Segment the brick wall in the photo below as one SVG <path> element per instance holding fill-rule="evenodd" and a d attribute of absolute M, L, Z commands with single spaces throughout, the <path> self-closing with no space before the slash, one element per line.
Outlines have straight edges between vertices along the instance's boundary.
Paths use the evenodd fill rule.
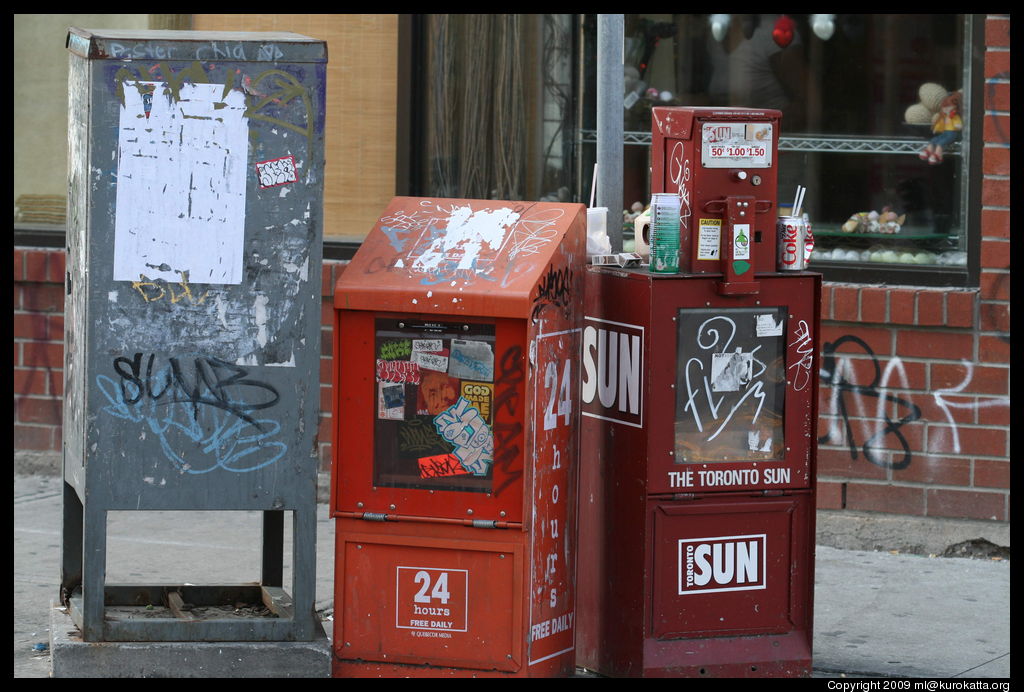
<path fill-rule="evenodd" d="M 17 451 L 46 454 L 59 453 L 62 444 L 61 427 L 63 384 L 63 317 L 64 251 L 16 247 L 14 251 L 13 331 L 14 343 L 14 447 Z"/>
<path fill-rule="evenodd" d="M 820 508 L 881 511 L 914 515 L 1009 520 L 1009 284 L 1009 132 L 1009 15 L 989 17 L 986 27 L 985 108 L 980 256 L 982 270 L 978 289 L 961 290 L 826 283 L 823 291 L 822 378 L 819 405 L 819 504 Z M 23 247 L 14 249 L 14 442 L 16 452 L 59 453 L 61 446 L 61 407 L 63 372 L 63 250 Z M 324 264 L 322 321 L 320 458 L 323 471 L 330 467 L 331 401 L 332 287 L 344 263 L 328 261 Z"/>
<path fill-rule="evenodd" d="M 1009 15 L 992 15 L 986 21 L 985 107 L 980 255 L 981 272 L 979 289 L 959 290 L 826 283 L 824 289 L 822 383 L 819 402 L 819 507 L 1009 521 L 1010 355 L 1009 184 L 1010 138 Z"/>

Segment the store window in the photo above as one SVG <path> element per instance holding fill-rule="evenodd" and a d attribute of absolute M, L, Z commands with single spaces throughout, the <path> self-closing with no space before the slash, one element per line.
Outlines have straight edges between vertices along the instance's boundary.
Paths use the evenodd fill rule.
<path fill-rule="evenodd" d="M 400 50 L 408 51 L 410 68 L 408 104 L 401 108 L 408 125 L 410 159 L 399 166 L 405 169 L 407 193 L 418 196 L 574 202 L 573 170 L 575 153 L 574 78 L 576 28 L 573 14 L 491 14 L 457 15 L 413 15 L 408 37 L 400 42 Z"/>
<path fill-rule="evenodd" d="M 980 160 L 981 73 L 973 47 L 981 44 L 981 21 L 970 15 L 939 14 L 815 15 L 738 15 L 654 14 L 625 16 L 624 206 L 649 202 L 651 107 L 701 105 L 781 109 L 783 114 L 780 144 L 778 202 L 781 212 L 788 212 L 799 185 L 807 188 L 803 209 L 809 216 L 817 243 L 811 266 L 833 280 L 923 285 L 973 285 L 977 279 L 977 232 L 978 203 L 970 182 Z M 591 169 L 596 153 L 596 16 L 581 19 L 582 64 L 579 171 Z M 586 200 L 589 177 L 579 174 L 577 196 Z M 631 223 L 623 226 L 628 249 Z"/>

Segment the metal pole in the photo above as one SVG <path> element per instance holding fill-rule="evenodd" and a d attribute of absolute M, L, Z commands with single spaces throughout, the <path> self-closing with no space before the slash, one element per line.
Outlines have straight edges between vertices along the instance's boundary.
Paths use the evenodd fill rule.
<path fill-rule="evenodd" d="M 624 90 L 623 67 L 624 43 L 624 14 L 598 14 L 597 68 L 597 137 L 596 158 L 597 166 L 596 205 L 608 208 L 608 221 L 607 226 L 612 252 L 622 252 L 622 215 L 623 139 L 624 135 L 623 102 Z"/>

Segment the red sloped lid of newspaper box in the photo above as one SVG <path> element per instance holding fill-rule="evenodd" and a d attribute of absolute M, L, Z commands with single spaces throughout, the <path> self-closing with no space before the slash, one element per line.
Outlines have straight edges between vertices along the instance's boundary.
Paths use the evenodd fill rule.
<path fill-rule="evenodd" d="M 585 253 L 586 215 L 583 204 L 430 198 L 394 197 L 336 283 L 334 308 L 526 318 L 532 311 L 531 295 L 553 257 L 561 253 Z"/>

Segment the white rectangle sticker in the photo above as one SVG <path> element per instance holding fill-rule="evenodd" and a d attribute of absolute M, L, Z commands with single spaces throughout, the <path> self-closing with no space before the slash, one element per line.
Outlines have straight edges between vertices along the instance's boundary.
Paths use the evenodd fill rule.
<path fill-rule="evenodd" d="M 730 168 L 734 167 L 755 168 L 769 168 L 772 164 L 773 125 L 769 122 L 754 122 L 750 123 L 732 122 L 705 122 L 702 131 L 702 163 L 707 168 Z"/>
<path fill-rule="evenodd" d="M 698 260 L 720 260 L 721 229 L 722 223 L 721 219 L 700 219 L 698 226 Z"/>

